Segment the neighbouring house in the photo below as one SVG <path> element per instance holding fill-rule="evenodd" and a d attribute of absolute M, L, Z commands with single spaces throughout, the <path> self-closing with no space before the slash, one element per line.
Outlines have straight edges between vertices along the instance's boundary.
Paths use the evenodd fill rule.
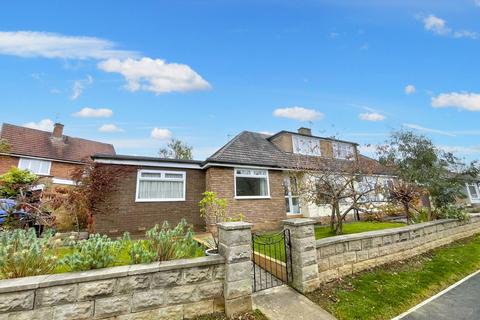
<path fill-rule="evenodd" d="M 5 173 L 12 167 L 17 167 L 23 169 L 27 169 L 41 177 L 41 182 L 49 182 L 58 185 L 72 185 L 71 174 L 74 169 L 84 165 L 87 161 L 91 161 L 91 156 L 98 153 L 111 155 L 115 155 L 115 148 L 110 144 L 63 135 L 63 130 L 64 126 L 59 123 L 55 124 L 52 132 L 48 132 L 40 130 L 4 123 L 1 127 L 0 132 L 0 139 L 8 144 L 8 150 L 0 153 L 0 175 Z"/>
<path fill-rule="evenodd" d="M 95 216 L 95 231 L 112 235 L 120 235 L 125 231 L 135 234 L 142 233 L 155 224 L 165 221 L 175 224 L 184 218 L 198 229 L 204 227 L 204 222 L 200 217 L 198 204 L 205 190 L 214 192 L 220 197 L 228 200 L 230 216 L 242 214 L 246 221 L 252 222 L 256 230 L 278 229 L 282 220 L 291 217 L 308 217 L 326 221 L 330 214 L 330 209 L 302 203 L 295 187 L 296 181 L 292 176 L 297 156 L 324 158 L 326 166 L 330 163 L 356 161 L 367 164 L 373 164 L 374 174 L 388 182 L 392 177 L 388 170 L 376 161 L 359 154 L 356 143 L 321 137 L 311 135 L 310 129 L 301 128 L 296 132 L 282 131 L 272 135 L 245 131 L 240 133 L 211 156 L 204 161 L 175 160 L 162 158 L 96 154 L 93 158 L 96 163 L 112 166 L 122 166 L 123 176 L 116 192 L 109 196 L 112 210 L 110 214 Z"/>
<path fill-rule="evenodd" d="M 463 202 L 468 205 L 474 207 L 480 207 L 480 180 L 475 180 L 477 181 L 470 182 L 466 184 L 466 193 L 467 197 Z"/>

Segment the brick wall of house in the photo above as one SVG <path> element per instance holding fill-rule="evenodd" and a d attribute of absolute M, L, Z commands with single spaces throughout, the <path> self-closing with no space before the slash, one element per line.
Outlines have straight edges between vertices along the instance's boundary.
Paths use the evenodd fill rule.
<path fill-rule="evenodd" d="M 78 164 L 59 162 L 52 161 L 51 168 L 50 177 L 65 179 L 71 179 L 71 174 L 73 170 L 78 167 L 83 165 Z M 17 167 L 19 163 L 19 157 L 8 156 L 4 155 L 0 155 L 0 175 L 5 173 L 12 167 Z"/>
<path fill-rule="evenodd" d="M 0 175 L 1 175 L 5 173 L 12 167 L 16 167 L 18 166 L 19 158 L 15 157 L 8 156 L 4 155 L 0 155 Z"/>
<path fill-rule="evenodd" d="M 50 175 L 53 177 L 57 178 L 66 179 L 71 179 L 71 175 L 74 170 L 79 167 L 84 166 L 80 164 L 65 163 L 61 162 L 52 162 Z"/>
<path fill-rule="evenodd" d="M 281 171 L 269 170 L 269 175 L 270 199 L 234 199 L 234 168 L 211 167 L 207 169 L 206 178 L 206 189 L 217 193 L 218 197 L 227 199 L 229 206 L 228 208 L 230 216 L 235 216 L 241 213 L 245 216 L 245 221 L 253 223 L 253 230 L 273 230 L 281 227 L 281 221 L 286 219 L 286 211 L 283 184 L 283 174 Z"/>
<path fill-rule="evenodd" d="M 199 209 L 198 202 L 202 199 L 202 194 L 205 190 L 205 171 L 190 169 L 154 168 L 151 167 L 145 168 L 138 166 L 125 166 L 123 167 L 121 176 L 115 192 L 108 196 L 108 201 L 110 205 L 110 209 L 108 214 L 95 214 L 95 232 L 103 233 L 112 236 L 121 236 L 126 230 L 133 235 L 144 235 L 145 231 L 157 224 L 161 224 L 166 220 L 173 226 L 177 224 L 183 218 L 197 230 L 204 230 L 204 223 L 199 214 Z M 186 201 L 159 202 L 135 202 L 137 175 L 138 169 L 181 171 L 186 171 Z"/>

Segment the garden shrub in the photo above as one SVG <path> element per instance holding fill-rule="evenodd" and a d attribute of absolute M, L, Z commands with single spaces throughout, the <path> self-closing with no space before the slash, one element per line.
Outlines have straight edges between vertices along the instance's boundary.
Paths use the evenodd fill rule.
<path fill-rule="evenodd" d="M 73 241 L 69 244 L 72 246 L 73 252 L 65 256 L 60 262 L 62 264 L 67 266 L 72 271 L 83 271 L 108 267 L 113 266 L 118 257 L 123 245 L 125 245 L 123 241 L 116 241 L 111 239 L 105 235 L 93 234 L 87 240 Z"/>
<path fill-rule="evenodd" d="M 52 273 L 56 267 L 57 263 L 57 258 L 55 255 L 55 248 L 56 242 L 51 241 L 52 233 L 48 231 L 44 233 L 42 238 L 38 238 L 34 229 L 25 230 L 21 229 L 16 229 L 10 231 L 0 232 L 0 278 L 13 278 L 46 274 Z"/>
<path fill-rule="evenodd" d="M 437 213 L 438 218 L 443 219 L 456 219 L 462 221 L 468 221 L 469 217 L 470 217 L 468 213 L 465 209 L 464 207 L 460 206 L 451 205 L 447 205 L 447 206 L 438 209 L 436 213 Z"/>
<path fill-rule="evenodd" d="M 187 223 L 183 218 L 180 222 L 173 230 L 167 222 L 164 222 L 162 226 L 158 225 L 147 231 L 145 240 L 132 243 L 131 248 L 131 263 L 147 263 L 155 261 L 166 261 L 188 257 L 194 255 L 198 247 L 198 245 L 193 238 L 193 233 L 190 227 L 187 227 Z"/>
<path fill-rule="evenodd" d="M 23 170 L 15 167 L 13 167 L 4 174 L 0 176 L 0 197 L 5 198 L 13 198 L 23 191 L 29 190 L 31 186 L 37 182 L 38 178 L 36 175 L 27 170 Z"/>

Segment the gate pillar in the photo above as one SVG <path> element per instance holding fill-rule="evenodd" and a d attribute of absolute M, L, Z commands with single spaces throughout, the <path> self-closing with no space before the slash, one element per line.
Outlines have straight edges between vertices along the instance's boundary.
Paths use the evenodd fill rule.
<path fill-rule="evenodd" d="M 219 233 L 219 252 L 225 259 L 225 275 L 224 288 L 225 310 L 227 317 L 231 317 L 237 314 L 252 311 L 252 301 L 251 297 L 252 291 L 252 279 L 251 275 L 252 269 L 251 230 L 252 224 L 244 222 L 225 222 L 217 224 Z"/>
<path fill-rule="evenodd" d="M 297 219 L 283 220 L 284 228 L 290 230 L 293 281 L 291 282 L 291 286 L 301 293 L 305 293 L 313 291 L 318 288 L 320 284 L 319 280 L 319 276 L 314 225 L 315 221 L 310 219 L 301 218 Z"/>

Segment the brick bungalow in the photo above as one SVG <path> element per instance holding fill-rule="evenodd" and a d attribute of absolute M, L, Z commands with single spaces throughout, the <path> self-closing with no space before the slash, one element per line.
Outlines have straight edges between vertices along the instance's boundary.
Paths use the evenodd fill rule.
<path fill-rule="evenodd" d="M 112 235 L 119 235 L 125 231 L 135 234 L 142 233 L 155 224 L 165 221 L 176 224 L 183 218 L 200 230 L 205 225 L 200 217 L 198 204 L 205 190 L 216 192 L 219 197 L 227 199 L 230 215 L 244 214 L 246 221 L 254 223 L 254 229 L 261 230 L 277 229 L 286 217 L 309 217 L 321 219 L 329 216 L 330 212 L 327 208 L 323 208 L 301 204 L 290 173 L 295 167 L 295 159 L 300 155 L 319 157 L 327 163 L 356 161 L 375 164 L 375 174 L 390 179 L 386 169 L 377 162 L 358 153 L 356 143 L 315 136 L 312 136 L 310 129 L 302 128 L 297 132 L 282 131 L 272 135 L 243 131 L 204 161 L 192 161 L 117 155 L 94 155 L 94 161 L 106 165 L 122 166 L 125 173 L 119 186 L 119 191 L 109 196 L 114 209 L 110 215 L 96 215 L 95 231 Z"/>
<path fill-rule="evenodd" d="M 109 155 L 115 155 L 115 151 L 113 146 L 109 144 L 63 135 L 63 124 L 56 123 L 52 132 L 48 132 L 5 123 L 0 127 L 0 138 L 8 144 L 8 152 L 0 152 L 0 175 L 5 173 L 12 167 L 16 167 L 29 170 L 41 177 L 42 182 L 49 182 L 58 185 L 70 185 L 74 183 L 71 180 L 71 173 L 74 169 L 84 165 L 86 161 L 89 161 L 91 156 L 97 153 Z"/>

